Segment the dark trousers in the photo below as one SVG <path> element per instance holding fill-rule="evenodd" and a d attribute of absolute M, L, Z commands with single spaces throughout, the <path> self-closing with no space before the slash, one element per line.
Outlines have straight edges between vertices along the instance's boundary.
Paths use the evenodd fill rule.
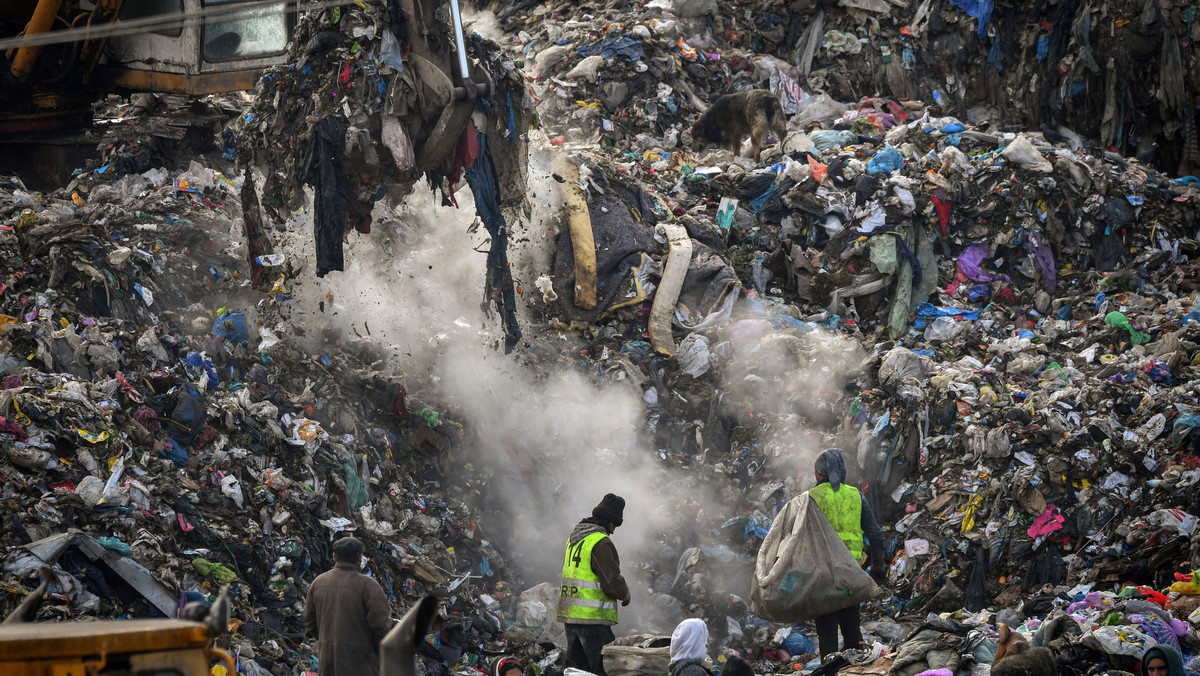
<path fill-rule="evenodd" d="M 593 625 L 565 624 L 565 631 L 567 643 L 567 666 L 586 671 L 601 676 L 606 676 L 601 655 L 602 648 L 616 639 L 612 627 L 608 625 Z"/>
<path fill-rule="evenodd" d="M 822 659 L 829 654 L 838 652 L 838 631 L 840 627 L 845 649 L 859 648 L 862 642 L 860 606 L 856 604 L 848 608 L 819 617 L 814 620 L 818 637 L 820 655 Z"/>

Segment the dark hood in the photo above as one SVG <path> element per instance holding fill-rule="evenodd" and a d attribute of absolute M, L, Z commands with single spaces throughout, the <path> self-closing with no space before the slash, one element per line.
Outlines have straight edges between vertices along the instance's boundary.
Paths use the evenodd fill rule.
<path fill-rule="evenodd" d="M 1168 676 L 1186 676 L 1182 657 L 1179 651 L 1172 646 L 1168 645 L 1159 645 L 1147 649 L 1143 656 L 1141 666 L 1141 674 L 1144 676 L 1148 673 L 1147 665 L 1150 660 L 1156 657 L 1160 657 L 1166 661 L 1169 669 Z"/>

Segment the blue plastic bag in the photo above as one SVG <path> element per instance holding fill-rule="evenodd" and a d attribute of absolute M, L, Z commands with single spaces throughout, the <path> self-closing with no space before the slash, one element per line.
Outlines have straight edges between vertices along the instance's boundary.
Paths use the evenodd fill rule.
<path fill-rule="evenodd" d="M 873 157 L 868 163 L 867 170 L 868 174 L 889 174 L 904 167 L 904 159 L 894 147 L 887 146 Z"/>
<path fill-rule="evenodd" d="M 222 337 L 227 341 L 242 345 L 247 346 L 250 338 L 248 325 L 243 312 L 239 310 L 231 310 L 223 313 L 215 319 L 211 333 Z"/>
<path fill-rule="evenodd" d="M 786 650 L 792 657 L 815 654 L 811 641 L 805 636 L 798 632 L 792 632 L 782 643 L 782 648 Z"/>
<path fill-rule="evenodd" d="M 978 20 L 978 24 L 977 37 L 982 38 L 987 35 L 987 31 L 994 5 L 994 0 L 951 0 L 951 4 L 961 9 L 970 16 Z"/>

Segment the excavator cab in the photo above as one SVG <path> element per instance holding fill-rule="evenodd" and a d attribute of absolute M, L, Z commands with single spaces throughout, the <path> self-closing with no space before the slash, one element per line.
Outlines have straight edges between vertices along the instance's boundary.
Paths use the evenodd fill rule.
<path fill-rule="evenodd" d="M 262 69 L 285 60 L 287 43 L 296 18 L 296 0 L 5 0 L 0 6 L 0 65 L 0 135 L 19 135 L 84 127 L 91 123 L 91 104 L 108 92 L 123 91 L 200 95 L 253 88 Z"/>
<path fill-rule="evenodd" d="M 9 150 L 0 154 L 0 171 L 14 171 L 45 185 L 60 182 L 96 148 L 95 136 L 80 132 L 92 124 L 93 104 L 109 92 L 196 95 L 254 89 L 264 69 L 287 62 L 289 42 L 294 39 L 301 0 L 1 0 L 0 5 L 0 144 Z M 426 117 L 405 121 L 416 150 L 415 168 L 420 171 L 443 170 L 480 98 L 490 95 L 493 85 L 484 72 L 467 58 L 458 0 L 388 0 L 405 17 L 407 58 L 428 92 Z M 448 32 L 437 26 L 447 3 L 452 15 Z"/>
<path fill-rule="evenodd" d="M 252 0 L 123 0 L 118 20 L 124 22 L 160 20 L 158 26 L 142 32 L 111 38 L 106 54 L 107 65 L 102 72 L 106 89 L 176 93 L 196 96 L 228 91 L 253 89 L 261 70 L 283 61 L 296 15 L 296 0 L 265 3 Z M 199 16 L 200 20 L 184 21 L 185 16 Z"/>

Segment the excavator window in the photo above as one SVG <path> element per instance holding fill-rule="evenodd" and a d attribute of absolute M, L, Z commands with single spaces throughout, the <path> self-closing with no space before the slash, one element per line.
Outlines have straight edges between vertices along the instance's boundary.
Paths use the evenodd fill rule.
<path fill-rule="evenodd" d="M 205 24 L 202 39 L 202 55 L 205 61 L 214 62 L 263 57 L 281 53 L 286 49 L 289 29 L 286 1 L 275 4 L 246 9 L 214 18 Z M 205 7 L 234 4 L 245 0 L 204 0 Z"/>
<path fill-rule="evenodd" d="M 126 20 L 181 13 L 183 11 L 182 0 L 125 0 L 121 9 L 121 19 Z M 151 31 L 158 34 L 170 37 L 179 37 L 182 32 L 182 23 L 176 23 L 168 27 Z"/>

